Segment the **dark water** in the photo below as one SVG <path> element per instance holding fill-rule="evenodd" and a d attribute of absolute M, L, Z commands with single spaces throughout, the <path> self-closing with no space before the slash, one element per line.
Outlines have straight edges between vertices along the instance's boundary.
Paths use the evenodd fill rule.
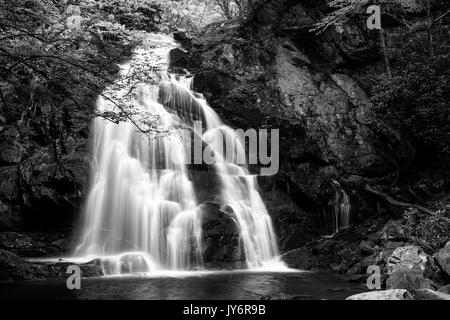
<path fill-rule="evenodd" d="M 122 277 L 82 279 L 81 290 L 68 290 L 65 281 L 46 281 L 26 282 L 18 284 L 5 284 L 0 286 L 0 299 L 53 299 L 57 300 L 66 299 L 121 299 L 154 300 L 177 299 L 188 300 L 258 300 L 264 296 L 270 295 L 275 299 L 334 299 L 344 299 L 353 294 L 365 291 L 361 285 L 351 283 L 346 280 L 335 275 L 305 272 L 287 273 L 262 273 L 240 272 L 235 271 L 197 275 L 185 275 L 153 277 Z"/>

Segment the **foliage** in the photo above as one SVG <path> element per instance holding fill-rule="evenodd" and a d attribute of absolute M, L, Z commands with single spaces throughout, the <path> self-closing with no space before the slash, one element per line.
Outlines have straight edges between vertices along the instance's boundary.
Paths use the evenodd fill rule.
<path fill-rule="evenodd" d="M 48 131 L 44 136 L 52 136 L 48 133 L 58 134 L 55 125 L 69 113 L 72 117 L 82 119 L 92 115 L 92 101 L 108 85 L 113 84 L 117 68 L 117 63 L 129 57 L 132 50 L 141 40 L 140 28 L 150 31 L 159 16 L 159 7 L 150 1 L 100 0 L 86 0 L 74 1 L 70 4 L 65 1 L 39 0 L 20 0 L 14 1 L 0 0 L 0 85 L 0 106 L 9 123 L 15 123 L 23 135 L 29 129 L 39 132 Z M 73 10 L 72 4 L 79 10 Z"/>
<path fill-rule="evenodd" d="M 163 20 L 168 30 L 172 31 L 175 29 L 184 29 L 188 31 L 197 31 L 209 24 L 226 19 L 233 19 L 244 15 L 247 4 L 247 0 L 159 0 L 159 3 L 163 9 Z"/>
<path fill-rule="evenodd" d="M 346 24 L 353 19 L 357 18 L 361 21 L 365 20 L 361 17 L 367 17 L 366 10 L 370 5 L 380 5 L 382 8 L 382 13 L 387 13 L 395 15 L 401 15 L 405 13 L 409 10 L 414 11 L 418 11 L 423 13 L 428 12 L 430 19 L 434 16 L 436 18 L 447 10 L 449 9 L 447 0 L 417 0 L 417 8 L 412 8 L 401 1 L 373 0 L 327 0 L 327 6 L 329 10 L 325 16 L 317 23 L 315 25 L 312 31 L 320 34 L 326 30 L 333 27 L 339 32 L 342 33 Z"/>
<path fill-rule="evenodd" d="M 331 11 L 320 21 L 315 25 L 312 31 L 314 32 L 321 33 L 333 26 L 338 32 L 342 33 L 344 29 L 344 25 L 350 20 L 356 16 L 360 15 L 365 13 L 365 9 L 371 4 L 372 0 L 330 0 L 327 4 Z"/>
<path fill-rule="evenodd" d="M 443 209 L 436 210 L 432 216 L 422 216 L 413 209 L 407 210 L 404 214 L 404 226 L 407 232 L 410 236 L 413 242 L 422 248 L 431 253 L 435 252 L 444 246 L 450 239 L 450 211 L 446 208 L 441 208 Z"/>
<path fill-rule="evenodd" d="M 365 22 L 367 6 L 374 4 L 382 4 L 382 13 L 387 13 L 401 21 L 403 26 L 390 34 L 388 29 L 388 51 L 384 53 L 386 61 L 392 66 L 393 72 L 392 79 L 380 76 L 377 84 L 373 89 L 373 100 L 377 107 L 380 115 L 392 125 L 400 130 L 412 143 L 418 149 L 419 153 L 428 157 L 449 154 L 450 150 L 450 80 L 449 76 L 450 62 L 450 42 L 448 36 L 449 28 L 442 24 L 443 18 L 449 14 L 448 1 L 436 0 L 419 0 L 413 18 L 407 16 L 407 8 L 399 1 L 345 0 L 327 0 L 329 11 L 315 27 L 313 31 L 320 33 L 330 28 L 334 28 L 339 32 L 343 32 L 347 24 L 353 21 Z"/>
<path fill-rule="evenodd" d="M 383 78 L 373 89 L 373 100 L 378 109 L 378 113 L 407 137 L 419 151 L 419 155 L 428 158 L 443 155 L 450 153 L 450 40 L 448 36 L 450 27 L 439 27 L 434 32 L 435 41 L 434 43 L 435 53 L 433 57 L 429 56 L 428 43 L 426 33 L 409 34 L 405 31 L 398 35 L 397 41 L 392 41 L 391 53 L 393 66 L 396 70 L 392 79 Z M 408 41 L 403 40 L 409 37 Z"/>

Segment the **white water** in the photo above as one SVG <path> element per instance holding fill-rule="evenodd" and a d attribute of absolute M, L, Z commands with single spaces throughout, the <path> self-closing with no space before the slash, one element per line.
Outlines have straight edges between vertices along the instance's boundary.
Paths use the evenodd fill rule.
<path fill-rule="evenodd" d="M 121 80 L 115 85 L 105 90 L 104 96 L 113 96 L 114 103 L 108 99 L 99 98 L 97 106 L 99 112 L 118 112 L 117 105 L 126 106 L 127 110 L 142 117 L 116 124 L 99 117 L 94 120 L 92 153 L 93 159 L 90 190 L 85 208 L 81 239 L 73 256 L 89 259 L 100 258 L 105 274 L 153 273 L 163 270 L 189 270 L 202 268 L 202 236 L 201 221 L 202 215 L 187 168 L 184 164 L 188 155 L 185 146 L 180 138 L 185 133 L 180 129 L 172 129 L 171 135 L 147 136 L 137 129 L 148 129 L 145 117 L 159 116 L 158 129 L 164 131 L 176 127 L 183 120 L 158 102 L 158 86 L 139 79 L 140 84 L 136 85 L 135 76 L 143 68 L 159 75 L 161 81 L 170 83 L 174 94 L 187 93 L 192 99 L 178 99 L 180 105 L 172 106 L 182 111 L 192 110 L 192 104 L 200 105 L 206 124 L 204 135 L 205 142 L 210 144 L 216 153 L 216 169 L 222 184 L 221 205 L 232 209 L 240 230 L 241 240 L 249 268 L 260 268 L 273 266 L 273 260 L 278 255 L 278 251 L 271 221 L 264 204 L 257 190 L 256 177 L 250 175 L 246 167 L 234 165 L 228 162 L 219 145 L 223 143 L 221 133 L 233 138 L 233 152 L 242 152 L 244 148 L 231 129 L 223 124 L 217 115 L 207 104 L 205 100 L 190 92 L 190 79 L 165 76 L 167 72 L 166 56 L 169 50 L 176 46 L 172 39 L 164 36 L 152 35 L 144 47 L 136 51 L 134 58 L 123 67 Z M 191 111 L 190 118 L 195 118 Z"/>
<path fill-rule="evenodd" d="M 342 187 L 338 181 L 334 180 L 332 182 L 335 188 L 335 197 L 333 207 L 334 220 L 333 221 L 333 229 L 335 230 L 335 234 L 342 230 L 349 228 L 351 225 L 351 208 L 350 201 L 348 195 Z"/>

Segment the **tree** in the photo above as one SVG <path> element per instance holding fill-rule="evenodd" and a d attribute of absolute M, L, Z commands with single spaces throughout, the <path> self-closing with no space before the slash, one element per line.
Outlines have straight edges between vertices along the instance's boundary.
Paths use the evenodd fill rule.
<path fill-rule="evenodd" d="M 332 0 L 327 2 L 327 7 L 328 5 L 330 11 L 317 23 L 311 31 L 319 34 L 324 32 L 328 29 L 334 27 L 336 31 L 340 33 L 344 32 L 344 25 L 348 23 L 352 19 L 365 14 L 367 7 L 373 2 L 370 0 Z"/>
<path fill-rule="evenodd" d="M 381 78 L 372 90 L 372 100 L 379 115 L 394 127 L 399 129 L 405 138 L 409 140 L 417 151 L 417 160 L 423 160 L 429 163 L 431 159 L 450 155 L 450 41 L 448 35 L 450 29 L 448 25 L 436 26 L 433 33 L 434 39 L 434 56 L 430 58 L 428 37 L 426 32 L 416 32 L 411 34 L 408 29 L 404 29 L 398 33 L 392 41 L 391 54 L 391 62 L 396 71 L 392 79 Z"/>
<path fill-rule="evenodd" d="M 158 0 L 158 4 L 160 4 L 163 9 L 164 23 L 169 31 L 172 31 L 178 29 L 185 29 L 188 31 L 198 31 L 208 24 L 226 19 L 229 20 L 243 16 L 248 5 L 247 0 Z"/>
<path fill-rule="evenodd" d="M 338 33 L 344 32 L 344 26 L 350 21 L 356 18 L 361 18 L 361 20 L 367 20 L 366 10 L 372 4 L 372 0 L 331 0 L 328 4 L 331 10 L 323 19 L 316 24 L 312 31 L 313 31 L 319 34 L 322 33 L 329 28 L 334 27 Z M 383 27 L 379 26 L 380 38 L 380 43 L 385 63 L 386 73 L 390 79 L 392 76 L 389 58 L 387 51 Z"/>
<path fill-rule="evenodd" d="M 418 0 L 418 2 L 427 15 L 427 21 L 426 30 L 428 35 L 428 39 L 430 48 L 430 54 L 433 58 L 434 54 L 433 36 L 432 32 L 434 27 L 442 20 L 447 16 L 450 15 L 450 7 L 442 4 L 441 0 L 434 1 L 430 0 Z M 443 8 L 445 8 L 445 12 L 441 12 Z M 433 15 L 437 15 L 434 17 Z M 415 30 L 418 31 L 418 29 Z"/>
<path fill-rule="evenodd" d="M 92 116 L 95 112 L 88 101 L 103 93 L 104 88 L 114 83 L 117 70 L 117 63 L 128 58 L 134 48 L 141 40 L 142 32 L 151 30 L 156 27 L 160 14 L 160 9 L 153 1 L 99 0 L 84 0 L 74 1 L 76 10 L 67 1 L 37 0 L 20 0 L 14 1 L 0 0 L 0 110 L 9 123 L 14 123 L 20 132 L 34 129 L 38 131 L 47 130 L 54 133 L 56 120 L 62 118 L 67 111 L 73 116 L 84 118 Z M 131 121 L 131 116 L 125 113 Z"/>

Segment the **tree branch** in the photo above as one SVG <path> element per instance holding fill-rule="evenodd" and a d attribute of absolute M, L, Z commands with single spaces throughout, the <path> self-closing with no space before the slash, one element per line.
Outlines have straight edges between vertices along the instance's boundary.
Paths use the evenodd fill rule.
<path fill-rule="evenodd" d="M 449 10 L 440 16 L 433 20 L 433 21 L 430 25 L 428 29 L 429 30 L 431 30 L 434 26 L 434 25 L 445 17 L 450 14 L 450 8 Z"/>
<path fill-rule="evenodd" d="M 398 201 L 394 199 L 385 193 L 378 191 L 375 190 L 367 184 L 365 186 L 365 191 L 376 195 L 383 199 L 390 204 L 394 206 L 403 207 L 410 207 L 415 208 L 429 215 L 434 215 L 434 212 L 422 206 Z"/>

